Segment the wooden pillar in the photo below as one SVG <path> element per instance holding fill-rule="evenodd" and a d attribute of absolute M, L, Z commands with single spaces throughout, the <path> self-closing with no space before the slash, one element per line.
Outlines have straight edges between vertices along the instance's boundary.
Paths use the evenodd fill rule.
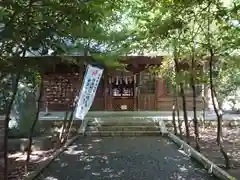
<path fill-rule="evenodd" d="M 107 100 L 107 104 L 108 110 L 112 111 L 113 107 L 112 109 L 112 98 L 113 100 L 112 91 L 112 83 L 109 83 L 109 78 L 111 78 L 111 74 L 109 72 L 107 76 L 108 78 L 107 77 L 108 85 L 108 89 Z"/>
<path fill-rule="evenodd" d="M 159 108 L 158 103 L 159 103 L 158 99 L 162 97 L 165 97 L 167 93 L 166 85 L 165 84 L 165 80 L 158 78 L 157 77 L 156 82 L 155 94 L 156 98 L 155 103 L 155 107 L 158 111 L 158 106 Z"/>
<path fill-rule="evenodd" d="M 140 99 L 140 88 L 139 87 L 141 83 L 141 72 L 137 75 L 136 76 L 136 86 L 135 91 L 136 89 L 136 95 L 137 107 L 137 111 L 140 111 L 140 102 L 141 104 Z"/>
<path fill-rule="evenodd" d="M 156 79 L 156 89 L 155 94 L 157 98 L 162 97 L 165 95 L 166 95 L 166 89 L 164 80 L 160 79 Z"/>
<path fill-rule="evenodd" d="M 133 100 L 134 104 L 134 111 L 138 110 L 137 109 L 137 102 L 138 104 L 137 100 L 137 96 L 138 98 L 137 94 L 137 90 L 136 86 L 137 88 L 136 84 L 137 86 L 136 82 L 137 84 L 136 76 L 134 73 L 133 77 L 134 75 L 134 88 L 133 86 L 134 94 L 134 102 Z"/>
<path fill-rule="evenodd" d="M 109 88 L 108 90 L 109 86 L 108 88 L 109 82 L 108 76 L 107 72 L 104 72 L 103 76 L 104 74 L 104 111 L 108 110 L 108 101 L 107 103 L 108 99 L 107 96 L 108 98 L 108 94 Z"/>
<path fill-rule="evenodd" d="M 41 111 L 45 111 L 47 108 L 46 109 L 47 101 L 47 93 L 46 89 L 47 91 L 47 86 L 49 82 L 48 79 L 47 75 L 45 74 L 42 76 L 43 80 L 43 88 L 44 86 L 43 94 L 41 100 L 41 107 L 40 105 Z"/>

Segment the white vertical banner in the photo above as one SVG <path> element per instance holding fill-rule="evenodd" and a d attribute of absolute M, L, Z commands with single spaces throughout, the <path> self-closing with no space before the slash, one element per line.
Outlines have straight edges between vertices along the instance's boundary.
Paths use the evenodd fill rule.
<path fill-rule="evenodd" d="M 77 104 L 75 113 L 75 117 L 81 120 L 83 120 L 86 115 L 88 112 L 92 104 L 95 97 L 96 92 L 103 73 L 103 69 L 89 65 L 88 64 L 86 71 L 83 82 L 82 88 L 80 92 Z"/>

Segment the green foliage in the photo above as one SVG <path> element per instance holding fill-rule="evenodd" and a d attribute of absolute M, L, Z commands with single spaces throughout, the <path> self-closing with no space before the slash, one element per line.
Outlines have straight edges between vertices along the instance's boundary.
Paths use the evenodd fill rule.
<path fill-rule="evenodd" d="M 240 57 L 234 56 L 235 57 L 231 57 L 224 61 L 225 60 L 222 60 L 220 66 L 219 64 L 220 71 L 218 77 L 219 77 L 217 81 L 217 89 L 220 95 L 221 100 L 223 101 L 224 99 L 225 98 L 230 95 L 236 91 L 237 91 L 240 86 L 240 66 L 239 61 L 240 63 Z"/>
<path fill-rule="evenodd" d="M 0 18 L 5 25 L 0 32 L 1 40 L 1 54 L 19 57 L 26 51 L 38 51 L 40 55 L 48 55 L 51 48 L 53 55 L 63 55 L 88 51 L 100 63 L 110 67 L 119 67 L 118 56 L 131 52 L 141 52 L 139 53 L 154 51 L 158 52 L 165 51 L 170 52 L 171 56 L 159 67 L 151 67 L 150 69 L 156 76 L 170 79 L 174 86 L 181 82 L 187 87 L 190 83 L 190 77 L 194 77 L 197 82 L 207 83 L 207 74 L 196 70 L 191 71 L 187 70 L 183 70 L 178 74 L 174 74 L 174 64 L 173 57 L 177 58 L 180 63 L 187 63 L 191 68 L 191 59 L 194 58 L 196 64 L 200 64 L 203 66 L 208 62 L 209 48 L 212 49 L 219 62 L 214 65 L 219 69 L 223 69 L 221 60 L 227 61 L 231 58 L 233 53 L 239 52 L 239 1 L 237 0 L 231 2 L 226 5 L 219 1 L 196 0 L 178 1 L 163 1 L 165 0 L 154 1 L 138 0 L 133 2 L 128 0 L 118 1 L 82 1 L 74 0 L 70 2 L 69 0 L 57 1 L 53 0 L 47 1 L 37 1 L 33 0 L 23 1 L 18 0 L 2 3 L 0 10 Z M 18 61 L 11 62 L 7 59 L 1 58 L 0 65 L 3 63 L 5 68 L 18 69 L 21 67 L 22 72 L 34 70 L 38 72 L 43 71 L 46 65 L 41 62 L 36 66 L 28 65 L 14 67 Z M 221 77 L 225 76 L 223 71 Z M 231 66 L 232 69 L 237 66 Z M 71 61 L 75 61 L 74 57 Z"/>
<path fill-rule="evenodd" d="M 95 43 L 102 44 L 109 43 L 119 34 L 110 30 L 116 27 L 117 22 L 121 22 L 122 17 L 119 11 L 123 9 L 125 1 L 82 1 L 74 0 L 70 2 L 69 0 L 57 1 L 54 0 L 46 1 L 31 0 L 25 1 L 16 0 L 18 1 L 10 1 L 6 3 L 2 3 L 0 14 L 0 17 L 3 17 L 1 22 L 6 25 L 0 33 L 2 46 L 1 47 L 1 54 L 8 55 L 19 55 L 26 51 L 38 51 L 40 55 L 45 55 L 49 53 L 48 50 L 50 49 L 57 54 L 63 54 L 68 50 L 69 42 L 90 40 Z M 79 47 L 78 52 L 83 51 L 84 47 Z M 87 44 L 83 42 L 85 49 Z"/>
<path fill-rule="evenodd" d="M 68 55 L 74 53 L 81 53 L 86 51 L 95 56 L 97 55 L 100 62 L 109 66 L 119 66 L 117 62 L 117 58 L 113 56 L 121 55 L 128 50 L 130 32 L 127 23 L 122 21 L 127 11 L 127 1 L 107 1 L 103 0 L 97 1 L 83 1 L 75 0 L 71 1 L 65 0 L 59 1 L 51 0 L 47 1 L 31 0 L 21 1 L 23 0 L 17 0 L 13 1 L 5 1 L 0 3 L 0 18 L 1 22 L 0 27 L 0 78 L 1 82 L 0 86 L 1 110 L 3 113 L 6 109 L 7 103 L 11 93 L 11 78 L 4 78 L 13 73 L 20 72 L 22 76 L 21 82 L 31 85 L 33 89 L 39 82 L 40 73 L 44 72 L 45 69 L 48 64 L 42 61 L 28 61 L 23 57 L 31 53 L 37 56 L 48 55 Z M 72 58 L 72 63 L 77 63 L 76 59 Z M 68 61 L 67 57 L 62 60 Z M 53 64 L 56 62 L 49 62 Z"/>
<path fill-rule="evenodd" d="M 111 55 L 105 54 L 107 55 L 101 54 L 92 54 L 93 58 L 99 63 L 104 65 L 105 66 L 109 68 L 123 68 L 123 64 L 122 64 L 118 61 L 119 59 L 119 55 Z"/>
<path fill-rule="evenodd" d="M 215 60 L 214 69 L 221 70 L 220 74 L 215 81 L 215 86 L 220 87 L 216 89 L 222 94 L 227 94 L 240 85 L 238 83 L 239 66 L 237 66 L 237 61 L 232 61 L 234 53 L 239 54 L 240 41 L 239 40 L 240 35 L 239 8 L 239 0 L 231 1 L 227 4 L 220 1 L 208 1 L 204 0 L 200 1 L 160 1 L 148 2 L 144 0 L 139 0 L 137 5 L 132 4 L 133 10 L 133 16 L 136 20 L 136 27 L 135 36 L 136 41 L 134 47 L 140 49 L 141 52 L 157 51 L 155 52 L 168 51 L 172 56 L 164 60 L 161 66 L 153 67 L 150 68 L 152 73 L 171 82 L 171 84 L 174 86 L 182 82 L 186 88 L 191 84 L 190 77 L 193 77 L 197 83 L 208 84 L 208 73 L 195 67 L 194 66 L 191 72 L 192 60 L 194 58 L 195 66 L 200 64 L 203 68 L 208 63 L 209 49 L 213 50 Z M 172 58 L 176 58 L 180 63 L 186 63 L 190 66 L 188 70 L 182 70 L 177 75 L 174 71 L 175 64 Z M 230 81 L 229 86 L 224 83 Z M 223 68 L 223 63 L 226 66 Z"/>

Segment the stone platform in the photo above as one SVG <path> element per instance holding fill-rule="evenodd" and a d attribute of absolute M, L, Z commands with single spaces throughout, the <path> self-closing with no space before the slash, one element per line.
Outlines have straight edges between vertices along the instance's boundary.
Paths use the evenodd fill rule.
<path fill-rule="evenodd" d="M 123 111 L 119 112 L 109 111 L 91 111 L 87 114 L 86 118 L 95 118 L 102 117 L 106 118 L 119 117 L 125 118 L 128 117 L 137 118 L 144 117 L 155 118 L 165 120 L 172 120 L 172 112 L 170 111 Z M 42 111 L 41 113 L 40 111 L 39 119 L 42 120 L 63 120 L 65 112 L 63 111 L 50 111 L 48 115 L 46 117 L 46 113 Z M 223 115 L 223 119 L 227 121 L 236 120 L 240 120 L 240 114 L 234 113 L 226 113 Z M 216 120 L 216 116 L 214 112 L 212 111 L 206 111 L 205 116 L 207 121 L 208 120 Z M 193 111 L 188 111 L 188 118 L 192 120 L 193 115 Z M 199 111 L 197 113 L 199 118 L 201 118 L 202 117 L 202 113 L 203 112 Z M 4 115 L 0 115 L 0 121 L 4 119 Z M 183 113 L 181 110 L 180 115 L 181 119 L 183 119 Z"/>
<path fill-rule="evenodd" d="M 115 117 L 113 118 L 117 118 L 120 120 L 121 118 L 125 119 L 129 117 L 134 118 L 132 119 L 146 118 L 166 120 L 172 120 L 172 112 L 170 111 L 123 111 L 119 112 L 107 111 L 91 111 L 87 113 L 86 119 L 99 118 L 109 119 Z M 65 112 L 58 112 L 54 111 L 56 112 L 49 112 L 49 116 L 45 116 L 46 112 L 40 112 L 39 120 L 63 120 Z M 227 113 L 223 115 L 223 119 L 227 121 L 236 120 L 240 120 L 240 114 Z M 210 111 L 206 111 L 205 116 L 206 120 L 208 120 L 212 121 L 216 120 L 216 116 L 214 112 Z M 191 119 L 193 118 L 193 113 L 192 111 L 188 111 L 188 118 Z M 199 118 L 203 117 L 202 116 L 202 113 L 203 112 L 199 111 L 197 113 Z M 180 118 L 183 119 L 183 112 L 180 112 Z"/>

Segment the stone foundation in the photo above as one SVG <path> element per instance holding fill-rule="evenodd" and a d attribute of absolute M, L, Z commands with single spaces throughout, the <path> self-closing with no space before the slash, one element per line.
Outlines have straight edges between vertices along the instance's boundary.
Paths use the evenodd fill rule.
<path fill-rule="evenodd" d="M 240 121 L 238 120 L 229 120 L 225 121 L 223 120 L 222 126 L 225 127 L 238 128 L 236 127 L 240 128 Z M 212 121 L 214 120 L 206 120 L 205 122 L 201 121 L 198 121 L 199 126 L 201 127 L 203 126 L 207 128 L 208 127 L 217 127 L 217 122 L 216 120 Z M 173 123 L 172 120 L 166 120 L 168 121 L 164 121 L 167 127 L 173 127 Z M 189 121 L 189 125 L 192 126 L 194 125 L 194 122 L 193 121 Z M 182 125 L 184 125 L 184 121 L 182 120 L 181 119 Z M 176 119 L 176 123 L 178 126 L 178 122 Z"/>
<path fill-rule="evenodd" d="M 63 124 L 63 120 L 48 120 L 44 121 L 40 121 L 40 126 L 43 137 L 34 137 L 33 140 L 33 144 L 32 149 L 33 151 L 40 150 L 47 150 L 51 149 L 56 138 L 54 136 L 58 135 L 61 131 L 61 128 Z M 8 143 L 9 149 L 9 151 L 22 151 L 26 150 L 28 143 L 28 139 L 26 138 L 18 138 L 14 139 L 10 139 L 8 140 L 9 144 Z M 73 134 L 77 133 L 77 131 L 79 128 L 81 124 L 81 121 L 73 121 L 73 124 L 71 129 L 71 133 Z M 0 129 L 0 152 L 4 151 L 3 150 L 3 137 L 4 139 L 3 132 L 4 134 L 3 129 Z M 3 125 L 4 123 L 5 122 L 0 120 L 0 125 Z"/>

